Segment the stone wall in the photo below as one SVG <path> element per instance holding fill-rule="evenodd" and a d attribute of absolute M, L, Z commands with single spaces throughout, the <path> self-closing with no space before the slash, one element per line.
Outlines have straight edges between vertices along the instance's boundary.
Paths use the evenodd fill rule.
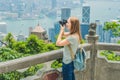
<path fill-rule="evenodd" d="M 104 57 L 98 56 L 95 60 L 95 71 L 93 72 L 95 72 L 94 76 L 94 80 L 119 80 L 120 78 L 120 61 L 109 61 Z M 91 80 L 91 75 L 94 75 L 92 74 L 91 74 L 90 70 L 91 72 L 91 68 L 90 59 L 87 59 L 86 64 L 86 69 L 84 71 L 80 72 L 76 72 L 76 80 Z"/>

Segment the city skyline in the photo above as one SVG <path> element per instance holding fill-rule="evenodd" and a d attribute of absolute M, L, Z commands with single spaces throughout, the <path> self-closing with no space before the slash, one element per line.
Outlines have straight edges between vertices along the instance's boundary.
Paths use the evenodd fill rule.
<path fill-rule="evenodd" d="M 33 28 L 39 23 L 47 32 L 48 35 L 48 29 L 54 27 L 54 23 L 60 20 L 61 18 L 61 9 L 65 7 L 69 8 L 72 10 L 68 12 L 71 13 L 71 16 L 75 16 L 79 18 L 82 23 L 82 6 L 82 5 L 71 0 L 70 1 L 66 0 L 62 1 L 56 0 L 57 1 L 52 0 L 46 3 L 44 2 L 46 1 L 36 0 L 40 3 L 34 2 L 34 0 L 32 0 L 28 3 L 32 3 L 28 5 L 27 2 L 28 1 L 20 0 L 9 0 L 6 4 L 9 4 L 9 1 L 11 2 L 16 1 L 13 3 L 17 3 L 17 1 L 22 1 L 19 3 L 15 5 L 19 5 L 18 7 L 11 7 L 10 11 L 4 11 L 0 10 L 0 21 L 6 21 L 7 25 L 7 31 L 18 35 L 19 33 L 20 32 L 26 35 L 27 34 L 28 36 L 28 27 L 32 27 Z M 118 14 L 120 10 L 119 8 L 115 8 L 118 6 L 113 7 L 111 6 L 108 7 L 109 4 L 106 3 L 111 2 L 109 3 L 112 4 L 112 2 L 108 1 L 107 0 L 104 4 L 107 4 L 99 7 L 99 3 L 100 4 L 102 4 L 102 1 L 98 2 L 100 1 L 91 0 L 90 2 L 86 2 L 90 5 L 91 9 L 87 11 L 90 11 L 90 15 L 87 15 L 91 18 L 89 19 L 88 20 L 89 23 L 97 21 L 95 20 L 100 20 L 102 27 L 105 21 L 109 21 L 111 19 L 117 19 L 117 18 L 119 15 Z M 52 4 L 51 1 L 54 1 L 52 2 L 57 4 L 56 5 Z M 111 13 L 113 11 L 114 9 L 114 14 L 108 14 Z M 22 4 L 22 8 L 21 6 L 20 8 L 21 5 L 20 5 L 22 3 L 27 3 L 26 4 Z M 84 16 L 83 20 L 87 20 L 85 17 Z M 75 0 L 78 1 L 84 1 L 82 0 Z M 46 4 L 48 4 L 47 6 L 43 6 Z M 100 14 L 103 12 L 104 10 L 104 14 Z M 94 5 L 93 1 L 95 2 L 95 4 Z M 15 29 L 15 28 L 19 28 L 20 29 Z M 12 4 L 12 6 L 16 6 L 14 5 Z M 96 9 L 93 8 L 97 7 L 96 8 Z M 28 10 L 25 10 L 26 8 Z M 88 0 L 83 0 L 86 1 Z M 69 3 L 66 2 L 68 1 Z M 117 5 L 119 4 L 118 2 Z M 43 5 L 38 5 L 41 4 Z M 16 11 L 15 13 L 13 12 Z M 11 28 L 14 27 L 13 29 Z M 5 10 L 7 10 L 6 8 Z M 53 30 L 52 28 L 51 30 Z M 24 8 L 25 6 L 25 9 Z M 105 12 L 106 11 L 108 12 Z M 10 26 L 12 27 L 9 27 Z"/>
<path fill-rule="evenodd" d="M 65 65 L 70 68 L 73 63 L 70 52 L 74 49 L 74 54 L 79 50 L 83 49 L 85 53 L 85 60 L 84 58 L 85 69 L 81 71 L 75 71 L 75 76 L 76 80 L 116 80 L 120 78 L 119 74 L 120 72 L 120 34 L 120 0 L 0 0 L 0 80 L 42 80 L 46 80 L 56 78 L 55 80 L 63 80 L 62 72 L 65 70 L 61 68 L 65 67 L 62 63 L 64 63 L 64 58 L 66 58 L 66 62 Z M 76 36 L 76 33 L 71 34 L 66 36 L 62 35 L 58 35 L 60 31 L 61 20 L 65 19 L 65 23 L 64 24 L 68 22 L 68 24 L 65 28 L 65 32 L 70 30 L 71 27 L 76 27 L 69 24 L 72 20 L 66 21 L 71 16 L 78 18 L 81 23 L 76 25 L 80 27 L 81 38 L 79 42 L 75 43 L 76 40 L 70 37 Z M 71 46 L 71 51 L 67 51 L 69 50 L 68 46 Z M 71 62 L 67 64 L 71 66 L 67 66 L 66 64 L 67 62 Z M 63 40 L 66 37 L 68 41 Z M 58 45 L 56 40 L 58 37 Z M 65 55 L 64 52 L 68 52 Z M 73 70 L 73 65 L 72 68 Z"/>

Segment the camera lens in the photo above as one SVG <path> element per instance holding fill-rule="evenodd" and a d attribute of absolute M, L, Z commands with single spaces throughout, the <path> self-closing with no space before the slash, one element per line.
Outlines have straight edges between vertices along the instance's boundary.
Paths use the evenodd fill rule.
<path fill-rule="evenodd" d="M 63 25 L 62 26 L 66 24 L 67 22 L 67 20 L 62 19 L 64 20 L 59 21 L 59 24 Z"/>

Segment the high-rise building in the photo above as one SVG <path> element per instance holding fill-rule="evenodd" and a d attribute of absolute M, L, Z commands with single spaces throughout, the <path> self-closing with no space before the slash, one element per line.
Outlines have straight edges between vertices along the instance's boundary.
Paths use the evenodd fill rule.
<path fill-rule="evenodd" d="M 90 21 L 90 6 L 87 4 L 83 4 L 82 9 L 82 23 L 89 23 Z"/>
<path fill-rule="evenodd" d="M 112 42 L 109 40 L 111 40 L 110 33 L 110 31 L 104 31 L 104 37 L 103 38 L 104 42 L 108 43 Z"/>
<path fill-rule="evenodd" d="M 108 31 L 104 30 L 103 33 L 104 31 L 103 35 L 104 33 L 104 38 L 103 36 L 104 40 L 103 38 L 104 42 L 106 42 L 110 43 L 111 42 L 111 38 L 115 37 L 112 32 L 112 30 L 106 30 Z M 106 21 L 104 24 L 105 26 Z M 116 21 L 116 20 L 115 19 L 115 21 Z"/>
<path fill-rule="evenodd" d="M 60 29 L 60 24 L 57 22 L 54 23 L 55 34 L 57 35 L 59 33 Z"/>
<path fill-rule="evenodd" d="M 81 26 L 81 30 L 82 38 L 85 39 L 85 35 L 89 34 L 88 33 L 89 28 L 89 24 L 85 23 L 87 24 L 83 23 L 79 26 Z"/>
<path fill-rule="evenodd" d="M 30 35 L 33 29 L 32 27 L 29 27 L 29 35 Z"/>
<path fill-rule="evenodd" d="M 81 6 L 84 2 L 84 0 L 80 0 L 80 1 Z"/>
<path fill-rule="evenodd" d="M 25 41 L 26 39 L 26 38 L 23 34 L 19 34 L 17 37 L 17 41 Z"/>
<path fill-rule="evenodd" d="M 25 8 L 26 4 L 21 0 L 12 0 L 12 4 L 10 6 L 10 11 L 14 13 L 18 12 L 16 13 L 18 13 L 18 17 L 21 17 L 22 16 L 24 11 L 25 11 Z"/>
<path fill-rule="evenodd" d="M 2 41 L 6 35 L 6 34 L 0 32 L 0 48 L 3 44 Z"/>
<path fill-rule="evenodd" d="M 0 22 L 0 32 L 5 33 L 7 33 L 7 24 L 4 22 Z"/>
<path fill-rule="evenodd" d="M 66 19 L 67 20 L 71 15 L 71 9 L 69 8 L 62 8 L 61 11 L 61 20 Z"/>
<path fill-rule="evenodd" d="M 57 22 L 54 23 L 54 28 L 49 28 L 49 40 L 52 40 L 50 41 L 55 42 L 56 40 L 56 38 L 55 38 L 58 34 L 60 30 L 60 24 Z"/>
<path fill-rule="evenodd" d="M 55 29 L 53 28 L 49 28 L 49 40 L 53 42 L 57 41 L 55 39 Z"/>
<path fill-rule="evenodd" d="M 111 38 L 111 43 L 117 43 L 120 39 L 120 37 L 115 37 Z"/>
<path fill-rule="evenodd" d="M 51 3 L 52 8 L 51 6 L 52 9 L 56 8 L 57 2 L 56 0 L 52 0 Z"/>
<path fill-rule="evenodd" d="M 99 42 L 103 42 L 103 27 L 101 23 L 100 24 L 100 20 L 96 20 L 95 22 L 97 25 L 96 30 L 96 34 L 99 35 Z"/>

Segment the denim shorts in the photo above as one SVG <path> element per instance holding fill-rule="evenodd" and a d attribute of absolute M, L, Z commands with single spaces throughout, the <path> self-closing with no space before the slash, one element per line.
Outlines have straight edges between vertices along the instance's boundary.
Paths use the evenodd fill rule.
<path fill-rule="evenodd" d="M 74 69 L 73 62 L 66 64 L 63 62 L 62 65 L 63 63 L 62 70 L 63 80 L 75 80 Z"/>

